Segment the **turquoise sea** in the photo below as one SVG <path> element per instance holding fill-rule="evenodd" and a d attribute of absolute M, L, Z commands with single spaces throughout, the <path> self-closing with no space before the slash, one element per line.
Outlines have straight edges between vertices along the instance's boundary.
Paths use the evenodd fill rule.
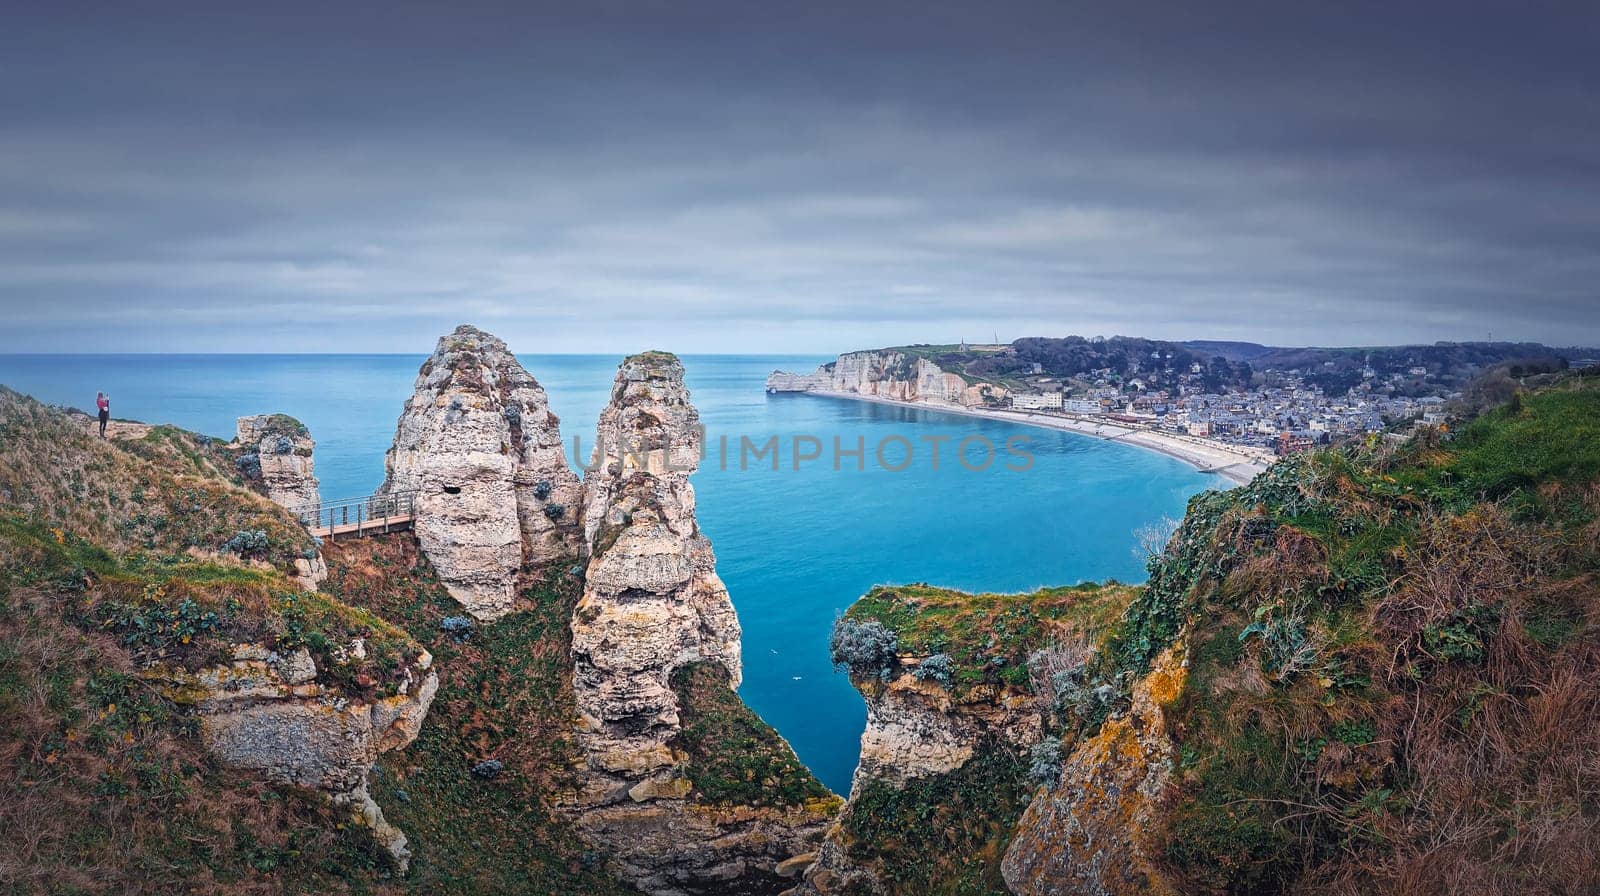
<path fill-rule="evenodd" d="M 847 792 L 866 712 L 860 696 L 828 663 L 828 636 L 835 618 L 872 584 L 922 581 L 965 589 L 1008 591 L 1112 577 L 1135 583 L 1145 576 L 1133 531 L 1164 516 L 1179 517 L 1191 494 L 1227 483 L 1153 452 L 1076 435 L 935 412 L 812 396 L 764 394 L 764 378 L 773 369 L 810 370 L 825 357 L 685 356 L 689 386 L 708 432 L 708 456 L 695 476 L 701 525 L 712 541 L 744 629 L 744 699 L 791 742 L 803 760 L 835 791 Z M 231 439 L 238 415 L 285 412 L 307 423 L 316 442 L 316 466 L 325 500 L 368 494 L 383 481 L 383 456 L 423 355 L 0 355 L 0 382 L 48 402 L 90 409 L 98 389 L 111 395 L 113 416 L 175 425 Z M 576 435 L 586 456 L 620 356 L 523 356 L 519 359 L 548 390 L 569 450 Z M 778 470 L 770 454 L 740 463 L 743 438 L 759 450 L 777 436 Z M 843 453 L 835 470 L 835 437 L 844 452 L 865 447 L 863 458 Z M 965 439 L 967 465 L 955 455 Z M 820 458 L 795 463 L 796 453 Z"/>

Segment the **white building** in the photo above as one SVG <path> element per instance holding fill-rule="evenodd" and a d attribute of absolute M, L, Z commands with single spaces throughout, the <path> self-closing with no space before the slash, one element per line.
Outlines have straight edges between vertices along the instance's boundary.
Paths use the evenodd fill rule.
<path fill-rule="evenodd" d="M 1103 406 L 1100 400 L 1085 398 L 1065 399 L 1062 406 L 1065 411 L 1082 414 L 1098 414 L 1103 412 Z"/>
<path fill-rule="evenodd" d="M 1060 410 L 1063 406 L 1063 397 L 1061 392 L 1048 392 L 1046 393 L 1013 393 L 1012 398 L 1012 407 L 1016 409 L 1035 410 Z"/>

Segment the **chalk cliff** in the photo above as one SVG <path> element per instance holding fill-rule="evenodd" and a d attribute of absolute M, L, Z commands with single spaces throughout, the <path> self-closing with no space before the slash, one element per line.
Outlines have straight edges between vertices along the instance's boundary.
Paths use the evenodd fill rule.
<path fill-rule="evenodd" d="M 299 421 L 284 414 L 270 414 L 237 418 L 235 444 L 242 453 L 240 468 L 250 480 L 257 481 L 267 497 L 284 507 L 294 509 L 317 504 L 319 500 L 318 481 L 314 471 L 314 443 L 307 428 Z"/>
<path fill-rule="evenodd" d="M 894 349 L 845 353 L 809 374 L 775 371 L 767 377 L 766 388 L 769 393 L 822 391 L 852 394 L 898 401 L 955 404 L 965 406 L 977 406 L 994 402 L 1008 394 L 1003 387 L 986 383 L 969 384 L 962 376 L 944 370 L 931 360 Z"/>
<path fill-rule="evenodd" d="M 1097 733 L 1069 748 L 1058 779 L 1038 791 L 1016 826 L 1018 830 L 1003 859 L 1002 871 L 1007 887 L 1018 896 L 1053 896 L 1057 894 L 1099 894 L 1123 896 L 1176 894 L 1173 884 L 1157 870 L 1162 845 L 1154 839 L 1165 792 L 1172 779 L 1177 749 L 1167 734 L 1164 709 L 1181 696 L 1187 672 L 1182 652 L 1170 648 L 1154 661 L 1151 672 L 1134 684 L 1129 710 L 1106 720 Z"/>
<path fill-rule="evenodd" d="M 618 875 L 651 894 L 774 892 L 781 888 L 778 865 L 813 848 L 837 803 L 794 758 L 787 744 L 744 707 L 733 692 L 740 679 L 739 625 L 726 589 L 716 574 L 712 547 L 697 525 L 690 474 L 698 464 L 703 435 L 676 356 L 654 351 L 629 358 L 621 365 L 597 435 L 597 465 L 585 480 L 584 532 L 588 560 L 584 591 L 572 617 L 573 688 L 580 717 L 578 735 L 585 757 L 578 784 L 565 806 L 585 837 L 611 855 Z M 730 792 L 726 778 L 709 770 L 728 763 L 749 763 L 750 780 L 740 780 Z M 729 717 L 748 735 L 735 735 L 726 727 Z"/>
<path fill-rule="evenodd" d="M 276 782 L 321 790 L 337 803 L 349 805 L 403 869 L 410 854 L 405 835 L 387 822 L 368 792 L 368 775 L 379 753 L 403 747 L 416 738 L 439 683 L 426 650 L 402 661 L 388 682 L 377 683 L 371 694 L 326 679 L 309 651 L 246 643 L 233 646 L 231 662 L 190 671 L 179 665 L 158 663 L 140 671 L 141 677 L 156 684 L 174 703 L 194 710 L 202 743 L 225 765 L 257 771 Z M 335 663 L 359 663 L 368 657 L 364 638 L 354 638 L 334 650 Z"/>
<path fill-rule="evenodd" d="M 577 511 L 580 495 L 578 479 L 568 466 L 560 438 L 559 419 L 550 412 L 546 393 L 498 338 L 465 324 L 440 340 L 434 354 L 424 363 L 398 422 L 395 441 L 386 458 L 385 492 L 416 492 L 415 532 L 423 550 L 451 594 L 475 617 L 491 620 L 511 611 L 518 575 L 526 567 L 568 561 L 578 550 Z"/>
<path fill-rule="evenodd" d="M 697 465 L 701 440 L 697 413 L 689 402 L 681 364 L 671 355 L 653 353 L 627 358 L 616 376 L 610 402 L 601 415 L 597 442 L 606 452 L 586 481 L 585 529 L 588 558 L 585 590 L 573 617 L 574 689 L 585 724 L 584 737 L 593 767 L 630 776 L 650 776 L 658 786 L 670 787 L 675 764 L 664 744 L 678 728 L 678 707 L 668 679 L 676 668 L 700 660 L 714 660 L 726 668 L 732 688 L 740 681 L 739 626 L 727 590 L 715 573 L 711 544 L 698 529 L 689 474 Z"/>
<path fill-rule="evenodd" d="M 1045 589 L 1025 595 L 970 594 L 922 585 L 875 588 L 854 605 L 835 627 L 832 655 L 867 701 L 868 717 L 849 800 L 797 890 L 796 896 L 999 891 L 1002 885 L 999 861 L 1034 790 L 1034 750 L 1053 737 L 1052 676 L 1077 660 L 1084 633 L 1111 616 L 1130 599 L 1131 590 L 1120 586 Z"/>

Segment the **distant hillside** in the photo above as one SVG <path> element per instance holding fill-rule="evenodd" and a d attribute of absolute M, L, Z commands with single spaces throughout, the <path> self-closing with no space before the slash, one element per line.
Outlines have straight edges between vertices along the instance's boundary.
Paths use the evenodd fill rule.
<path fill-rule="evenodd" d="M 1334 395 L 1368 380 L 1387 382 L 1408 393 L 1454 391 L 1494 365 L 1523 365 L 1562 368 L 1573 360 L 1600 357 L 1600 348 L 1556 348 L 1537 343 L 1481 342 L 1359 347 L 1275 347 L 1246 342 L 1201 340 L 1176 342 L 1123 336 L 1103 337 L 1024 337 L 1008 345 L 923 345 L 897 348 L 904 353 L 929 360 L 966 378 L 1013 384 L 1027 377 L 1041 375 L 1062 378 L 1107 376 L 1123 382 L 1138 378 L 1146 388 L 1201 387 L 1209 391 L 1250 386 L 1264 374 L 1294 375 Z"/>
<path fill-rule="evenodd" d="M 1194 351 L 1211 356 L 1220 356 L 1231 362 L 1250 361 L 1275 350 L 1273 347 L 1247 342 L 1203 340 L 1190 340 L 1179 344 Z"/>

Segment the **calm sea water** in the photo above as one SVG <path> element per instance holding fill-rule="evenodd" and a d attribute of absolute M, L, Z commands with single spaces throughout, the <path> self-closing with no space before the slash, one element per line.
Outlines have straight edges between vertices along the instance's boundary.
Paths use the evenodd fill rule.
<path fill-rule="evenodd" d="M 687 356 L 688 382 L 708 432 L 710 453 L 695 477 L 701 525 L 712 540 L 744 629 L 744 699 L 791 742 L 801 757 L 833 790 L 845 792 L 856 760 L 865 711 L 858 693 L 829 665 L 827 643 L 833 619 L 873 584 L 921 581 L 972 590 L 1009 591 L 1095 579 L 1143 580 L 1134 530 L 1163 516 L 1179 517 L 1191 494 L 1226 483 L 1159 454 L 1080 436 L 934 412 L 811 396 L 764 394 L 763 379 L 772 369 L 809 370 L 824 357 Z M 316 464 L 325 500 L 365 495 L 382 483 L 384 453 L 423 356 L 382 355 L 0 356 L 0 382 L 48 402 L 90 408 L 97 390 L 109 392 L 114 416 L 178 425 L 231 438 L 237 416 L 282 411 L 305 421 L 317 443 Z M 519 356 L 548 391 L 571 455 L 573 435 L 581 436 L 586 455 L 620 356 Z M 958 462 L 956 447 L 968 437 L 982 437 L 998 448 L 988 468 L 977 472 Z M 771 456 L 741 465 L 741 437 L 758 447 L 778 436 L 780 469 L 771 470 Z M 1033 466 L 1022 473 L 1005 468 L 1022 462 L 1002 449 L 1009 437 L 1025 437 Z M 974 438 L 966 445 L 971 466 L 982 465 L 985 443 Z M 793 464 L 796 435 L 803 451 L 821 448 L 821 459 Z M 864 460 L 845 455 L 834 469 L 834 438 L 844 451 L 866 446 Z M 937 469 L 930 453 L 940 437 Z"/>

